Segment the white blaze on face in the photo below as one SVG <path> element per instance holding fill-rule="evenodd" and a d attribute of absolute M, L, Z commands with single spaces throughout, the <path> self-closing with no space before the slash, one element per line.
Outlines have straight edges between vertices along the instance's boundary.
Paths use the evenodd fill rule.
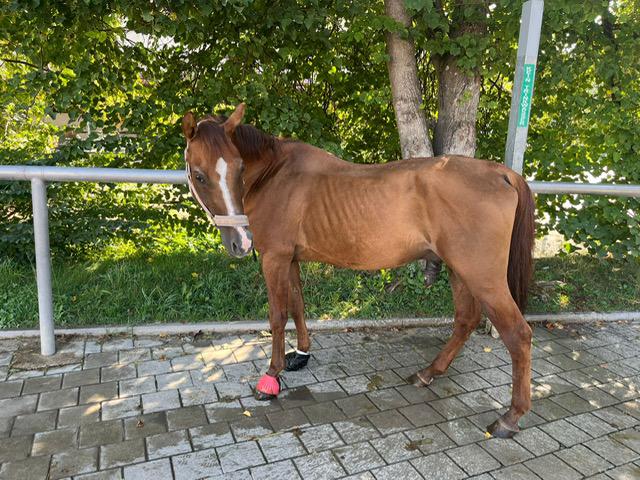
<path fill-rule="evenodd" d="M 236 210 L 234 207 L 232 198 L 228 187 L 227 178 L 227 164 L 223 157 L 221 157 L 217 160 L 216 167 L 216 171 L 220 177 L 219 184 L 227 211 L 226 215 L 236 215 Z M 248 251 L 251 247 L 252 243 L 247 234 L 247 229 L 244 227 L 232 227 L 237 231 L 240 236 L 242 244 L 241 246 L 244 251 Z"/>

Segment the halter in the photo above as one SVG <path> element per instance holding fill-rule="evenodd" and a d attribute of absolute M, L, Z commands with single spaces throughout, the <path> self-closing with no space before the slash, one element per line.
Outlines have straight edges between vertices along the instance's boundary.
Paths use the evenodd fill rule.
<path fill-rule="evenodd" d="M 210 221 L 214 226 L 221 227 L 242 227 L 249 226 L 249 221 L 247 215 L 216 215 L 212 213 L 199 196 L 192 182 L 191 171 L 188 162 L 186 162 L 186 171 L 189 189 L 192 194 L 206 213 Z"/>

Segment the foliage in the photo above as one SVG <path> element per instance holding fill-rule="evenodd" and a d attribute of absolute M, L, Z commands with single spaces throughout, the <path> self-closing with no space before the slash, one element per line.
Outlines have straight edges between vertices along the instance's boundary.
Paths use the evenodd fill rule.
<path fill-rule="evenodd" d="M 113 246 L 100 257 L 76 263 L 60 259 L 53 264 L 54 313 L 56 326 L 82 326 L 147 322 L 183 322 L 266 318 L 268 310 L 266 291 L 257 263 L 248 258 L 236 261 L 227 257 L 216 243 L 192 242 L 186 232 L 173 232 L 177 240 L 174 248 L 161 252 L 153 248 L 131 255 L 132 244 L 128 242 Z M 453 311 L 450 289 L 445 273 L 429 290 L 423 286 L 422 273 L 411 264 L 396 271 L 364 272 L 341 270 L 324 264 L 303 264 L 302 280 L 308 318 L 371 318 L 451 316 Z M 536 281 L 531 293 L 529 312 L 603 311 L 636 310 L 640 309 L 640 265 L 636 259 L 600 259 L 573 254 L 568 256 L 538 259 L 536 263 Z M 0 328 L 28 328 L 37 326 L 37 298 L 33 266 L 9 259 L 0 262 Z"/>
<path fill-rule="evenodd" d="M 382 15 L 383 1 L 331 1 L 199 0 L 185 1 L 99 0 L 41 1 L 9 0 L 0 5 L 0 155 L 0 163 L 159 168 L 182 168 L 179 117 L 189 108 L 199 113 L 222 112 L 241 100 L 248 102 L 248 121 L 270 133 L 300 138 L 356 162 L 378 162 L 396 159 L 399 151 L 387 75 L 384 32 L 399 27 Z M 533 106 L 526 174 L 541 180 L 584 180 L 604 174 L 607 181 L 640 184 L 640 121 L 639 9 L 638 0 L 591 1 L 561 0 L 547 2 Z M 462 27 L 479 20 L 478 2 L 407 0 L 417 22 L 407 34 L 415 39 L 428 116 L 437 118 L 437 88 L 433 62 L 437 55 L 454 55 L 461 67 L 479 69 L 484 80 L 478 119 L 478 155 L 501 162 L 505 141 L 521 1 L 498 0 L 482 13 L 488 34 L 480 36 Z M 137 247 L 156 244 L 154 239 L 175 231 L 197 232 L 204 229 L 203 217 L 182 187 L 159 186 L 139 188 L 123 185 L 61 184 L 50 187 L 52 250 L 83 256 L 114 244 L 134 242 Z M 601 256 L 640 253 L 640 233 L 637 223 L 637 199 L 540 197 L 538 206 L 544 229 L 553 227 Z M 15 257 L 31 252 L 30 201 L 28 184 L 11 183 L 0 186 L 0 231 L 0 254 Z M 67 112 L 72 123 L 58 128 L 43 120 Z"/>

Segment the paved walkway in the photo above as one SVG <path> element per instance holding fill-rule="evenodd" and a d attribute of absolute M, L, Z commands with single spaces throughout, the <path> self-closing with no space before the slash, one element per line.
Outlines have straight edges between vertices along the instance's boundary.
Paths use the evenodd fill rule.
<path fill-rule="evenodd" d="M 313 334 L 313 357 L 306 370 L 283 375 L 288 389 L 277 402 L 261 403 L 254 401 L 251 388 L 265 369 L 271 341 L 267 335 L 171 337 L 110 337 L 97 340 L 75 337 L 59 340 L 60 352 L 43 367 L 37 343 L 31 340 L 0 340 L 0 478 L 21 480 L 71 478 L 94 479 L 287 479 L 346 478 L 371 479 L 521 479 L 640 479 L 640 343 L 640 324 L 609 324 L 560 329 L 536 328 L 534 336 L 534 405 L 515 441 L 486 438 L 484 427 L 495 419 L 510 399 L 510 360 L 500 341 L 475 333 L 447 375 L 423 390 L 404 383 L 403 379 L 432 359 L 448 336 L 448 328 Z"/>

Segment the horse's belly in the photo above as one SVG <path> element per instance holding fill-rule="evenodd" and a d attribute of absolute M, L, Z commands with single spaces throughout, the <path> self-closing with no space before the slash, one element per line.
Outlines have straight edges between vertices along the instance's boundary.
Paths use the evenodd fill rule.
<path fill-rule="evenodd" d="M 384 234 L 364 239 L 356 237 L 348 237 L 335 236 L 328 238 L 323 242 L 311 242 L 296 249 L 296 258 L 300 261 L 317 261 L 332 264 L 339 267 L 361 270 L 376 270 L 384 268 L 394 268 L 425 256 L 431 248 L 425 238 L 412 238 L 407 235 L 397 238 L 385 232 Z"/>

